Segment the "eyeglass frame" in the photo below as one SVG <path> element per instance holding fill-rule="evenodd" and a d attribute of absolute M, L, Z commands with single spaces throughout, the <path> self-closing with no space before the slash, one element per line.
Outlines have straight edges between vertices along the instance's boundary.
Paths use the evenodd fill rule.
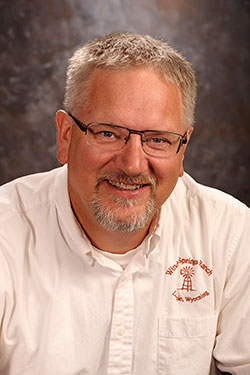
<path fill-rule="evenodd" d="M 129 139 L 131 134 L 135 134 L 140 135 L 142 147 L 144 151 L 143 145 L 145 141 L 143 139 L 143 134 L 146 132 L 152 132 L 161 134 L 164 133 L 172 134 L 177 135 L 181 138 L 180 139 L 179 145 L 175 154 L 176 156 L 180 150 L 182 146 L 182 145 L 187 144 L 187 131 L 182 135 L 178 133 L 174 132 L 165 131 L 151 130 L 145 130 L 141 131 L 132 129 L 122 126 L 118 125 L 114 125 L 106 123 L 101 123 L 93 122 L 89 123 L 86 125 L 79 120 L 69 112 L 66 112 L 73 120 L 80 130 L 86 133 L 87 136 L 87 130 L 89 126 L 94 124 L 101 125 L 105 125 L 117 128 L 125 129 L 129 132 L 128 136 L 123 140 L 125 140 L 124 145 L 126 145 Z M 121 147 L 121 148 L 117 150 L 117 151 L 123 148 L 124 146 Z M 96 147 L 98 146 L 95 146 L 90 144 L 91 146 Z M 143 152 L 147 153 L 146 151 Z"/>

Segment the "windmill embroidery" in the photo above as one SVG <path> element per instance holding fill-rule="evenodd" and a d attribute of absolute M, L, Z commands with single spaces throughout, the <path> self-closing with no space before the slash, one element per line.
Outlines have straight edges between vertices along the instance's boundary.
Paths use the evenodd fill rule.
<path fill-rule="evenodd" d="M 183 277 L 184 278 L 182 288 L 177 288 L 180 290 L 184 290 L 188 292 L 190 291 L 194 291 L 195 289 L 192 288 L 192 278 L 194 275 L 194 270 L 192 267 L 188 266 L 184 267 L 180 270 L 180 273 Z"/>

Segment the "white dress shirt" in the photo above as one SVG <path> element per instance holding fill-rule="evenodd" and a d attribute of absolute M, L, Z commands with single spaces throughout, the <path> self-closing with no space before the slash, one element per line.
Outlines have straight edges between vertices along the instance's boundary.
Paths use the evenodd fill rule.
<path fill-rule="evenodd" d="M 153 230 L 136 250 L 125 256 L 110 256 L 94 248 L 79 227 L 71 210 L 67 188 L 67 165 L 49 172 L 27 176 L 0 187 L 0 375 L 108 375 L 121 374 L 146 375 L 201 375 L 212 374 L 214 363 L 222 371 L 240 375 L 250 375 L 250 230 L 249 209 L 237 200 L 217 190 L 199 185 L 187 174 L 180 178 L 171 196 L 162 207 L 159 219 Z"/>

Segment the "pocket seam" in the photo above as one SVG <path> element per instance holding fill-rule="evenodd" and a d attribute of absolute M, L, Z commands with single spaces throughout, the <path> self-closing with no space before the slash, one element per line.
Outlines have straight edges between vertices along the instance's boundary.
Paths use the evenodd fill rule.
<path fill-rule="evenodd" d="M 188 338 L 211 337 L 215 336 L 218 313 L 214 311 L 214 314 L 202 317 L 190 318 L 179 318 L 173 317 L 169 318 L 159 317 L 159 337 L 166 338 Z"/>

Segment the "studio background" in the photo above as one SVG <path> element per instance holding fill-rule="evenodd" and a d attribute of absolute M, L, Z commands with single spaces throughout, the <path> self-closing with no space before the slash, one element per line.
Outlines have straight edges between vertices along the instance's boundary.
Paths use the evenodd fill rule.
<path fill-rule="evenodd" d="M 147 34 L 166 40 L 186 57 L 195 69 L 198 82 L 198 95 L 195 130 L 185 156 L 185 170 L 201 183 L 215 187 L 229 193 L 250 205 L 250 180 L 249 176 L 250 158 L 250 95 L 249 78 L 250 54 L 249 45 L 250 23 L 250 2 L 246 0 L 212 0 L 208 1 L 192 0 L 20 0 L 0 0 L 0 184 L 26 174 L 47 170 L 59 165 L 56 159 L 56 135 L 54 118 L 56 110 L 62 106 L 67 60 L 78 46 L 97 36 L 116 31 L 129 31 Z"/>

